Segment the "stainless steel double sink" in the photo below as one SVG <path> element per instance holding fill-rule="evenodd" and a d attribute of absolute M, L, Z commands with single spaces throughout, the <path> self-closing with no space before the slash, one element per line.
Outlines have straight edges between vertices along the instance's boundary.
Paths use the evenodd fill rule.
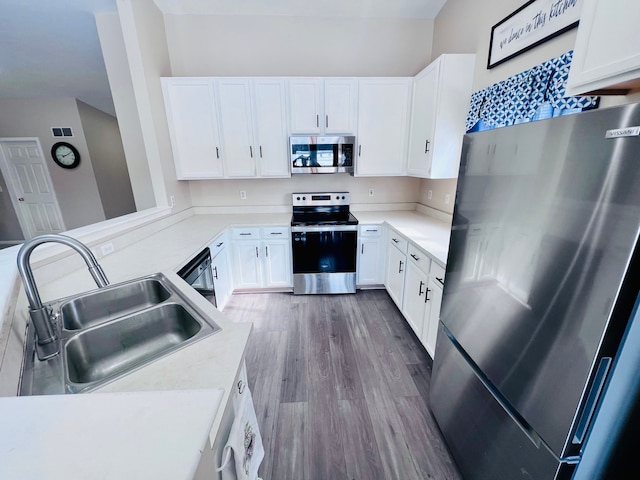
<path fill-rule="evenodd" d="M 51 308 L 56 319 L 55 326 L 60 344 L 60 354 L 50 359 L 41 361 L 35 356 L 34 335 L 30 332 L 25 349 L 25 359 L 20 390 L 20 395 L 60 393 L 76 393 L 90 391 L 133 371 L 158 359 L 222 329 L 200 310 L 172 283 L 163 275 L 159 273 L 150 276 L 110 286 L 47 304 Z"/>

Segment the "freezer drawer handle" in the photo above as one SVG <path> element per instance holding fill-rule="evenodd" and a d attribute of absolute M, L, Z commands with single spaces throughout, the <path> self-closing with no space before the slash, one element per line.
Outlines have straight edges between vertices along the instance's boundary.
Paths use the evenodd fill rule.
<path fill-rule="evenodd" d="M 585 436 L 602 392 L 604 386 L 612 359 L 611 357 L 602 357 L 600 360 L 593 383 L 586 401 L 583 412 L 577 425 L 576 431 L 571 443 L 578 444 L 583 442 Z"/>

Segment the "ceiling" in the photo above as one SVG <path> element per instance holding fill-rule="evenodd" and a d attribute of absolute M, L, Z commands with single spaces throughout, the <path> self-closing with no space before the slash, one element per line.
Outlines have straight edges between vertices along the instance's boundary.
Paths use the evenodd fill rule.
<path fill-rule="evenodd" d="M 116 0 L 0 0 L 0 97 L 27 98 L 76 98 L 115 117 L 115 112 L 94 18 L 95 13 L 117 11 Z M 273 15 L 373 17 L 384 18 L 434 18 L 447 0 L 268 0 L 158 0 L 154 0 L 159 9 L 166 14 Z"/>

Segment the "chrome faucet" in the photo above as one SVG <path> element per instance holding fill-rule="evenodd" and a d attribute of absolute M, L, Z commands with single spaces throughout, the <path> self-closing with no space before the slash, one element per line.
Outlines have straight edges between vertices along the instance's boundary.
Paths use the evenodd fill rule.
<path fill-rule="evenodd" d="M 39 245 L 46 243 L 58 243 L 68 246 L 81 255 L 88 267 L 89 271 L 99 288 L 106 287 L 109 283 L 102 269 L 89 248 L 74 238 L 58 234 L 46 234 L 31 239 L 25 242 L 19 251 L 17 259 L 18 268 L 29 304 L 29 314 L 36 333 L 38 357 L 41 361 L 59 354 L 59 350 L 54 323 L 54 319 L 51 309 L 43 305 L 37 289 L 29 261 L 32 251 Z"/>

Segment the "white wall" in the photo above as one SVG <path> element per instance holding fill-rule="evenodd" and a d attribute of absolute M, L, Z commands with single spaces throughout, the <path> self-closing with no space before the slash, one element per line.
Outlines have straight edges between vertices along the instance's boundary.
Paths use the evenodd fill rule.
<path fill-rule="evenodd" d="M 150 176 L 150 172 L 142 135 L 140 120 L 136 106 L 135 98 L 120 21 L 116 13 L 103 13 L 96 15 L 96 24 L 108 77 L 124 150 L 127 161 L 127 166 L 135 200 L 136 210 L 140 211 L 157 206 Z"/>
<path fill-rule="evenodd" d="M 174 76 L 205 76 L 209 75 L 248 76 L 254 75 L 357 76 L 413 76 L 430 62 L 433 28 L 433 19 L 399 19 L 323 17 L 267 16 L 165 15 L 165 21 L 171 68 Z"/>
<path fill-rule="evenodd" d="M 127 57 L 146 156 L 149 165 L 150 177 L 157 206 L 168 206 L 170 195 L 176 199 L 176 212 L 191 207 L 191 201 L 188 182 L 177 182 L 161 88 L 160 78 L 164 76 L 172 76 L 166 40 L 163 16 L 152 0 L 117 0 L 118 11 Z"/>
<path fill-rule="evenodd" d="M 350 191 L 352 204 L 366 204 L 379 203 L 392 204 L 415 203 L 418 197 L 420 179 L 406 177 L 381 177 L 361 178 L 353 177 L 347 174 L 332 174 L 328 175 L 295 175 L 290 179 L 190 181 L 193 202 L 194 206 L 291 206 L 291 193 L 297 192 L 330 191 Z M 247 191 L 247 200 L 241 200 L 239 193 L 241 189 Z M 368 188 L 374 188 L 374 197 L 369 197 Z"/>
<path fill-rule="evenodd" d="M 38 137 L 46 160 L 66 228 L 71 229 L 106 220 L 97 186 L 91 158 L 85 139 L 83 129 L 75 99 L 26 99 L 0 98 L 0 137 Z M 74 145 L 80 153 L 81 161 L 78 167 L 71 170 L 62 168 L 53 162 L 50 153 L 52 145 L 62 139 Z M 61 139 L 52 137 L 51 127 L 71 127 L 75 137 Z"/>
<path fill-rule="evenodd" d="M 135 212 L 136 209 L 119 128 L 116 118 L 90 106 L 80 101 L 76 101 L 83 128 L 85 138 L 90 155 L 103 210 L 106 220 Z"/>

